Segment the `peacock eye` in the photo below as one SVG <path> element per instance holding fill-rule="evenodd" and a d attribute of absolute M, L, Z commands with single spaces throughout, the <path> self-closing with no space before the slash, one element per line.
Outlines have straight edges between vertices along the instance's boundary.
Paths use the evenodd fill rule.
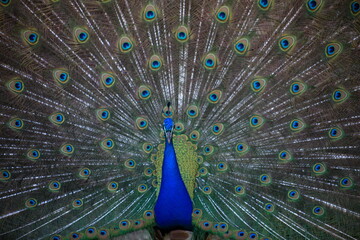
<path fill-rule="evenodd" d="M 325 212 L 323 208 L 319 206 L 315 206 L 312 210 L 312 213 L 317 216 L 322 216 Z"/>
<path fill-rule="evenodd" d="M 300 196 L 299 192 L 296 190 L 292 190 L 288 191 L 288 198 L 291 200 L 298 200 Z"/>
<path fill-rule="evenodd" d="M 23 30 L 22 36 L 26 43 L 30 45 L 31 46 L 32 46 L 36 45 L 39 41 L 39 34 L 34 31 L 30 30 L 25 30 L 24 32 Z"/>
<path fill-rule="evenodd" d="M 307 10 L 311 13 L 313 13 L 317 12 L 320 8 L 322 4 L 322 0 L 308 0 L 306 3 Z"/>
<path fill-rule="evenodd" d="M 156 9 L 154 5 L 149 4 L 149 5 L 146 6 L 144 10 L 144 20 L 148 22 L 151 22 L 155 20 L 157 16 L 157 14 Z"/>
<path fill-rule="evenodd" d="M 217 58 L 215 54 L 211 53 L 207 54 L 204 58 L 203 63 L 204 68 L 208 70 L 212 70 L 216 68 L 217 64 Z"/>
<path fill-rule="evenodd" d="M 216 20 L 221 23 L 224 23 L 228 21 L 229 20 L 230 12 L 230 8 L 226 6 L 223 6 L 219 8 L 216 14 Z"/>
<path fill-rule="evenodd" d="M 111 192 L 116 192 L 118 190 L 119 184 L 117 182 L 113 181 L 111 182 L 109 182 L 107 186 L 108 191 Z"/>
<path fill-rule="evenodd" d="M 261 183 L 266 185 L 272 182 L 271 181 L 271 180 L 270 176 L 266 174 L 262 174 L 261 176 L 260 174 L 260 181 Z"/>
<path fill-rule="evenodd" d="M 176 31 L 175 35 L 178 42 L 183 43 L 189 40 L 189 29 L 187 27 L 183 26 L 179 26 Z"/>
<path fill-rule="evenodd" d="M 87 42 L 89 39 L 89 33 L 83 28 L 75 28 L 74 31 L 74 35 L 77 42 L 81 44 Z"/>
<path fill-rule="evenodd" d="M 257 93 L 262 92 L 264 89 L 267 83 L 268 82 L 264 79 L 256 79 L 252 81 L 251 86 L 252 90 Z"/>
<path fill-rule="evenodd" d="M 22 93 L 24 90 L 25 89 L 23 81 L 17 78 L 15 78 L 11 80 L 6 83 L 6 87 L 12 92 L 16 94 Z"/>
<path fill-rule="evenodd" d="M 11 173 L 7 170 L 0 170 L 0 181 L 5 181 L 10 179 L 11 177 Z"/>
<path fill-rule="evenodd" d="M 258 5 L 260 9 L 265 11 L 270 9 L 271 5 L 273 0 L 258 0 Z"/>
<path fill-rule="evenodd" d="M 360 5 L 358 1 L 353 1 L 350 6 L 351 10 L 351 13 L 355 16 L 357 16 L 359 14 L 360 10 Z"/>
<path fill-rule="evenodd" d="M 149 67 L 152 71 L 156 71 L 160 70 L 160 69 L 162 66 L 162 61 L 158 55 L 154 55 L 150 57 L 149 62 Z"/>
<path fill-rule="evenodd" d="M 219 102 L 222 96 L 222 91 L 218 90 L 214 90 L 210 92 L 207 97 L 209 102 L 213 104 L 215 104 Z"/>
<path fill-rule="evenodd" d="M 73 154 L 75 150 L 73 146 L 70 144 L 65 144 L 61 146 L 60 151 L 63 155 L 68 156 L 69 156 Z"/>

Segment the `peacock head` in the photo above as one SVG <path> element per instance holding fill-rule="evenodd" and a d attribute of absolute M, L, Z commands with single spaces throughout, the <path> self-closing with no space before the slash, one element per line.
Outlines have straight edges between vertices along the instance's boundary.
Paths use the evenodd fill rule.
<path fill-rule="evenodd" d="M 173 128 L 174 130 L 174 124 L 175 126 L 173 119 L 171 118 L 167 118 L 165 119 L 164 120 L 163 126 L 164 130 L 165 138 L 167 139 L 168 143 L 170 143 L 172 138 Z"/>

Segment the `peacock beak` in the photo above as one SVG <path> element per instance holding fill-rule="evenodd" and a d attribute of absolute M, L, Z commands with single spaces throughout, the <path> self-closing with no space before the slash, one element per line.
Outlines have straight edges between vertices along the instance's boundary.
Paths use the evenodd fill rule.
<path fill-rule="evenodd" d="M 172 130 L 165 130 L 164 128 L 165 136 L 165 137 L 168 143 L 170 143 L 172 138 L 172 133 L 173 135 Z"/>

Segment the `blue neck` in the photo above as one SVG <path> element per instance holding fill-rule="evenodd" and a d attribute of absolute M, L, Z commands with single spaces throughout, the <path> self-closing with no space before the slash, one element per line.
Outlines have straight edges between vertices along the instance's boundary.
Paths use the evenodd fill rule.
<path fill-rule="evenodd" d="M 172 141 L 169 143 L 165 141 L 164 159 L 162 169 L 162 177 L 160 190 L 155 207 L 155 217 L 157 226 L 161 229 L 167 230 L 180 229 L 192 230 L 192 202 L 181 176 L 177 161 L 174 147 Z"/>

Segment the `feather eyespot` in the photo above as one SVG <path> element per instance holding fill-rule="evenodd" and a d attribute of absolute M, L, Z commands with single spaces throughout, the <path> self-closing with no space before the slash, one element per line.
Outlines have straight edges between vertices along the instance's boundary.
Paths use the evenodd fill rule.
<path fill-rule="evenodd" d="M 12 0 L 1 0 L 0 3 L 1 6 L 6 7 L 10 5 L 11 1 Z"/>
<path fill-rule="evenodd" d="M 296 190 L 290 190 L 287 195 L 290 200 L 298 200 L 300 197 L 300 193 Z"/>
<path fill-rule="evenodd" d="M 39 35 L 37 32 L 30 30 L 25 30 L 24 32 L 23 30 L 22 36 L 26 43 L 32 46 L 36 45 L 39 41 L 40 36 Z"/>
<path fill-rule="evenodd" d="M 249 45 L 249 40 L 246 38 L 242 38 L 237 41 L 236 42 L 234 46 L 234 49 L 237 54 L 241 55 L 245 55 L 248 51 L 250 44 Z"/>
<path fill-rule="evenodd" d="M 107 187 L 108 191 L 112 192 L 116 192 L 118 190 L 119 186 L 119 184 L 117 182 L 113 181 L 111 183 L 110 181 L 107 185 Z"/>
<path fill-rule="evenodd" d="M 325 53 L 326 57 L 331 58 L 333 58 L 340 54 L 342 50 L 342 45 L 340 43 L 335 42 L 327 44 L 326 48 L 325 49 Z"/>
<path fill-rule="evenodd" d="M 73 199 L 72 206 L 72 207 L 76 209 L 77 208 L 79 208 L 83 206 L 83 201 L 80 199 L 75 199 L 74 201 Z"/>
<path fill-rule="evenodd" d="M 196 160 L 198 164 L 202 164 L 204 160 L 203 157 L 204 156 L 198 155 Z"/>
<path fill-rule="evenodd" d="M 238 185 L 234 187 L 235 194 L 240 195 L 244 195 L 245 193 L 245 188 L 243 187 L 244 186 Z"/>
<path fill-rule="evenodd" d="M 152 93 L 150 88 L 144 85 L 143 85 L 139 87 L 138 91 L 138 95 L 141 100 L 148 100 L 151 96 Z"/>
<path fill-rule="evenodd" d="M 38 203 L 36 199 L 32 198 L 30 198 L 25 201 L 25 206 L 28 208 L 32 208 L 36 207 Z"/>
<path fill-rule="evenodd" d="M 206 176 L 208 173 L 208 171 L 206 167 L 201 167 L 198 171 L 201 177 L 202 176 Z"/>
<path fill-rule="evenodd" d="M 294 36 L 286 35 L 288 36 L 284 36 L 279 39 L 279 44 L 278 42 L 280 49 L 281 50 L 285 52 L 287 52 L 292 49 L 296 42 L 296 40 Z"/>
<path fill-rule="evenodd" d="M 341 103 L 348 99 L 349 95 L 350 95 L 346 90 L 342 89 L 337 89 L 333 92 L 332 96 L 332 100 L 336 103 Z"/>
<path fill-rule="evenodd" d="M 238 230 L 235 234 L 235 238 L 238 240 L 242 240 L 246 239 L 247 235 L 246 231 L 242 230 Z"/>
<path fill-rule="evenodd" d="M 55 235 L 50 238 L 52 240 L 62 240 L 61 236 L 59 235 Z"/>
<path fill-rule="evenodd" d="M 143 193 L 147 191 L 148 189 L 147 185 L 145 184 L 140 184 L 137 189 L 139 191 L 137 192 Z"/>
<path fill-rule="evenodd" d="M 49 116 L 49 118 L 50 122 L 54 124 L 55 125 L 61 125 L 65 122 L 65 118 L 64 114 L 57 112 L 58 113 L 54 113 Z"/>
<path fill-rule="evenodd" d="M 119 228 L 122 230 L 126 230 L 130 228 L 131 226 L 131 222 L 129 220 L 125 219 L 124 219 L 120 221 L 119 224 Z"/>
<path fill-rule="evenodd" d="M 205 221 L 207 220 L 199 222 L 199 225 L 202 230 L 209 231 L 212 227 L 213 223 L 209 221 Z"/>
<path fill-rule="evenodd" d="M 33 160 L 31 161 L 35 161 L 39 159 L 41 155 L 39 150 L 37 149 L 30 149 L 27 153 L 26 155 L 28 159 Z"/>
<path fill-rule="evenodd" d="M 74 36 L 77 42 L 81 44 L 84 43 L 86 43 L 88 41 L 90 36 L 89 35 L 88 31 L 83 28 L 75 28 L 74 31 Z"/>
<path fill-rule="evenodd" d="M 273 0 L 258 0 L 258 5 L 261 10 L 267 10 L 271 7 Z"/>
<path fill-rule="evenodd" d="M 58 181 L 51 181 L 48 186 L 49 190 L 53 192 L 57 192 L 59 191 L 61 187 L 61 183 Z"/>
<path fill-rule="evenodd" d="M 213 189 L 209 186 L 204 186 L 202 189 L 203 193 L 207 194 L 211 194 L 212 190 Z"/>
<path fill-rule="evenodd" d="M 224 172 L 228 170 L 228 164 L 224 162 L 221 162 L 217 164 L 217 171 L 222 172 Z"/>
<path fill-rule="evenodd" d="M 8 126 L 9 127 L 14 130 L 20 130 L 24 127 L 24 123 L 22 119 L 18 118 L 13 118 L 9 120 L 7 124 Z"/>
<path fill-rule="evenodd" d="M 278 156 L 278 159 L 282 161 L 288 161 L 292 160 L 292 155 L 290 154 L 291 153 L 285 150 L 284 150 L 280 152 Z"/>
<path fill-rule="evenodd" d="M 217 56 L 215 54 L 211 53 L 210 53 L 206 55 L 203 60 L 203 64 L 204 68 L 208 70 L 212 70 L 216 68 L 218 63 Z"/>
<path fill-rule="evenodd" d="M 257 129 L 261 127 L 265 123 L 265 119 L 262 117 L 258 115 L 253 115 L 250 119 L 250 126 L 255 129 Z"/>
<path fill-rule="evenodd" d="M 63 85 L 70 81 L 70 76 L 67 70 L 63 69 L 54 69 L 52 72 L 52 74 L 54 79 L 58 84 Z"/>
<path fill-rule="evenodd" d="M 292 83 L 290 87 L 290 93 L 293 95 L 298 96 L 302 94 L 306 91 L 307 87 L 304 83 L 297 81 L 296 81 Z"/>
<path fill-rule="evenodd" d="M 199 113 L 198 108 L 196 105 L 192 105 L 188 107 L 186 112 L 187 112 L 188 117 L 192 118 L 196 118 L 197 117 Z"/>
<path fill-rule="evenodd" d="M 267 174 L 264 174 L 260 175 L 259 179 L 262 184 L 266 185 L 271 183 L 271 177 Z"/>
<path fill-rule="evenodd" d="M 247 144 L 243 143 L 238 143 L 235 148 L 235 149 L 238 153 L 243 154 L 247 153 L 249 150 L 249 146 Z"/>
<path fill-rule="evenodd" d="M 109 231 L 105 229 L 100 229 L 98 235 L 99 235 L 99 239 L 108 239 L 109 237 Z"/>
<path fill-rule="evenodd" d="M 171 118 L 173 115 L 174 110 L 172 106 L 166 106 L 168 105 L 164 106 L 163 110 L 162 111 L 162 116 L 165 118 Z"/>
<path fill-rule="evenodd" d="M 176 124 L 175 122 L 174 130 L 175 132 L 180 133 L 184 131 L 184 126 L 181 122 L 177 122 Z"/>
<path fill-rule="evenodd" d="M 323 208 L 319 206 L 315 206 L 312 210 L 312 213 L 317 216 L 322 216 L 325 212 Z"/>
<path fill-rule="evenodd" d="M 146 210 L 143 215 L 144 219 L 147 220 L 152 220 L 154 217 L 154 211 L 152 210 Z"/>
<path fill-rule="evenodd" d="M 328 132 L 328 136 L 333 140 L 337 140 L 341 139 L 344 135 L 344 133 L 342 129 L 338 127 L 335 127 L 331 128 Z"/>
<path fill-rule="evenodd" d="M 24 91 L 25 87 L 24 83 L 23 82 L 23 81 L 18 78 L 14 78 L 12 79 L 6 83 L 6 87 L 12 92 L 16 94 L 22 93 Z"/>
<path fill-rule="evenodd" d="M 110 73 L 102 73 L 101 75 L 101 79 L 100 79 L 102 86 L 106 87 L 107 88 L 112 88 L 110 87 L 114 86 L 115 82 L 115 77 Z"/>
<path fill-rule="evenodd" d="M 350 8 L 352 15 L 357 16 L 360 12 L 360 3 L 357 1 L 353 1 L 352 3 L 351 1 Z"/>
<path fill-rule="evenodd" d="M 317 163 L 313 165 L 312 169 L 314 174 L 317 175 L 322 175 L 326 173 L 326 166 L 322 163 Z"/>
<path fill-rule="evenodd" d="M 154 55 L 150 57 L 149 62 L 149 67 L 152 71 L 156 71 L 160 70 L 162 66 L 162 62 L 161 58 L 157 55 Z"/>
<path fill-rule="evenodd" d="M 100 143 L 100 147 L 104 150 L 112 150 L 115 145 L 114 141 L 110 138 L 107 138 L 103 139 Z"/>
<path fill-rule="evenodd" d="M 136 122 L 136 126 L 139 130 L 143 130 L 147 128 L 148 126 L 148 120 L 143 117 L 138 117 L 135 122 Z"/>
<path fill-rule="evenodd" d="M 223 6 L 219 8 L 216 14 L 216 20 L 221 23 L 224 23 L 228 21 L 230 17 L 231 12 L 229 7 L 225 6 Z"/>
<path fill-rule="evenodd" d="M 210 103 L 215 104 L 219 102 L 222 96 L 222 91 L 218 90 L 214 90 L 212 91 L 208 94 L 207 98 Z"/>
<path fill-rule="evenodd" d="M 142 228 L 145 224 L 145 222 L 141 219 L 137 220 L 135 220 L 133 226 L 134 224 L 134 229 L 138 229 Z"/>
<path fill-rule="evenodd" d="M 131 169 L 135 168 L 136 164 L 135 160 L 131 159 L 129 159 L 124 162 L 124 166 L 129 169 Z"/>
<path fill-rule="evenodd" d="M 295 132 L 299 132 L 303 130 L 306 126 L 304 122 L 302 120 L 298 119 L 295 119 L 291 121 L 290 124 L 290 129 Z"/>
<path fill-rule="evenodd" d="M 82 168 L 79 172 L 79 177 L 85 179 L 87 179 L 91 174 L 91 170 L 88 168 Z"/>
<path fill-rule="evenodd" d="M 146 168 L 144 171 L 145 176 L 148 176 L 149 177 L 153 175 L 153 169 L 149 168 Z"/>
<path fill-rule="evenodd" d="M 100 108 L 96 110 L 96 115 L 98 119 L 102 121 L 106 121 L 110 119 L 111 115 L 109 110 L 105 108 Z"/>
<path fill-rule="evenodd" d="M 0 170 L 0 181 L 6 181 L 10 179 L 11 177 L 11 173 L 7 170 Z"/>
<path fill-rule="evenodd" d="M 142 147 L 142 150 L 146 153 L 151 153 L 153 149 L 153 145 L 150 143 L 145 142 Z"/>
<path fill-rule="evenodd" d="M 201 209 L 195 208 L 194 207 L 192 214 L 193 217 L 196 218 L 200 218 L 202 216 L 203 212 Z"/>
<path fill-rule="evenodd" d="M 92 227 L 90 227 L 86 229 L 85 232 L 86 236 L 90 238 L 94 238 L 96 236 L 97 232 L 96 228 Z"/>
<path fill-rule="evenodd" d="M 134 45 L 132 40 L 128 37 L 126 36 L 124 36 L 120 38 L 118 42 L 118 47 L 122 54 L 123 53 L 127 53 L 131 51 L 132 50 Z"/>
<path fill-rule="evenodd" d="M 191 140 L 194 141 L 198 141 L 200 137 L 200 133 L 198 131 L 194 130 L 189 134 Z"/>
<path fill-rule="evenodd" d="M 251 83 L 251 88 L 254 92 L 258 93 L 263 91 L 264 90 L 267 83 L 268 82 L 264 79 L 254 79 Z"/>
<path fill-rule="evenodd" d="M 215 148 L 213 146 L 209 145 L 205 145 L 203 149 L 203 151 L 204 155 L 208 156 L 214 153 Z"/>
<path fill-rule="evenodd" d="M 211 126 L 213 127 L 211 129 L 213 134 L 216 135 L 221 135 L 223 133 L 224 129 L 224 124 L 220 123 L 217 123 Z"/>
<path fill-rule="evenodd" d="M 352 187 L 353 185 L 353 180 L 349 177 L 344 177 L 340 179 L 339 184 L 341 188 L 348 189 Z"/>
<path fill-rule="evenodd" d="M 266 203 L 264 207 L 264 209 L 268 212 L 273 212 L 275 208 L 275 206 L 271 203 Z"/>
<path fill-rule="evenodd" d="M 75 149 L 71 144 L 63 144 L 60 149 L 60 151 L 63 155 L 67 156 L 71 156 L 74 153 Z"/>
<path fill-rule="evenodd" d="M 143 17 L 146 22 L 151 22 L 155 20 L 156 20 L 157 16 L 157 12 L 155 6 L 150 4 L 146 6 L 143 13 Z"/>
<path fill-rule="evenodd" d="M 249 235 L 249 239 L 257 239 L 258 236 L 257 233 L 251 232 L 253 233 L 249 233 L 248 237 Z"/>
<path fill-rule="evenodd" d="M 307 9 L 310 13 L 314 13 L 318 11 L 322 5 L 323 3 L 323 1 L 321 0 L 308 0 L 306 4 Z"/>
<path fill-rule="evenodd" d="M 80 233 L 74 232 L 72 233 L 70 233 L 70 240 L 77 240 L 82 238 L 82 235 Z"/>
<path fill-rule="evenodd" d="M 176 31 L 175 34 L 176 39 L 181 43 L 184 43 L 188 41 L 189 39 L 189 31 L 187 27 L 183 26 L 179 26 Z"/>
<path fill-rule="evenodd" d="M 227 223 L 221 222 L 220 222 L 218 227 L 219 231 L 224 233 L 228 231 L 229 227 Z"/>

